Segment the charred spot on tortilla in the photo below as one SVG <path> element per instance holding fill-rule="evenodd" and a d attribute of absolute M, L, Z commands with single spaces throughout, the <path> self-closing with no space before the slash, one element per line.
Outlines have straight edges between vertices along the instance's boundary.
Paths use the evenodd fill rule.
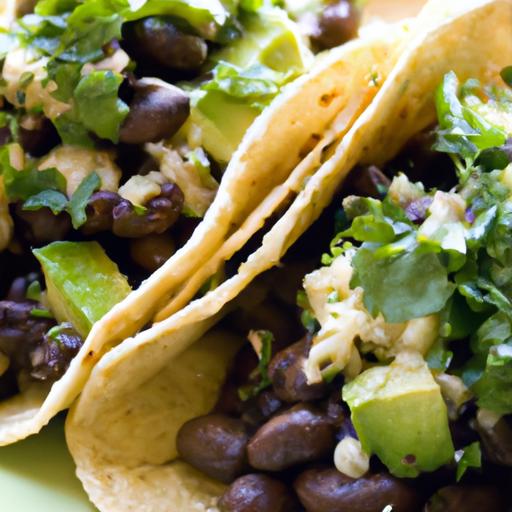
<path fill-rule="evenodd" d="M 328 107 L 332 102 L 339 94 L 336 92 L 330 92 L 332 93 L 327 93 L 322 95 L 319 100 L 320 104 L 325 107 Z"/>

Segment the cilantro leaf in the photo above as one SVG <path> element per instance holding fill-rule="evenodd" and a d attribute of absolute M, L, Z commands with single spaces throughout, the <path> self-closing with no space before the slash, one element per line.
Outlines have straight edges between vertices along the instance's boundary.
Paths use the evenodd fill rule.
<path fill-rule="evenodd" d="M 501 129 L 491 124 L 474 109 L 463 103 L 459 97 L 460 88 L 458 79 L 454 72 L 449 72 L 444 78 L 442 83 L 437 89 L 435 98 L 439 124 L 439 128 L 436 132 L 437 139 L 434 148 L 438 151 L 448 153 L 452 156 L 463 182 L 467 179 L 474 163 L 482 151 L 501 146 L 506 142 L 506 133 Z"/>
<path fill-rule="evenodd" d="M 80 184 L 74 193 L 69 203 L 68 210 L 72 220 L 73 227 L 77 229 L 83 225 L 87 220 L 86 209 L 89 199 L 94 192 L 100 188 L 101 184 L 101 180 L 97 173 L 93 172 L 86 177 Z"/>
<path fill-rule="evenodd" d="M 364 290 L 364 303 L 369 312 L 376 317 L 380 312 L 389 323 L 397 323 L 439 312 L 443 308 L 455 289 L 454 285 L 448 281 L 448 271 L 441 263 L 437 254 L 432 252 L 424 252 L 419 249 L 404 253 L 392 258 L 378 258 L 373 250 L 364 246 L 357 251 L 352 261 L 354 273 L 351 283 L 351 287 L 361 286 Z"/>
<path fill-rule="evenodd" d="M 101 59 L 104 55 L 102 47 L 110 41 L 121 38 L 121 28 L 124 20 L 120 9 L 126 5 L 126 0 L 88 0 L 74 9 L 72 13 L 67 20 L 67 29 L 61 39 L 61 49 L 58 54 L 59 59 L 70 62 L 79 62 L 83 63 L 92 62 Z"/>
<path fill-rule="evenodd" d="M 470 468 L 481 468 L 481 452 L 480 443 L 477 441 L 456 452 L 457 467 L 456 474 L 456 481 L 459 482 L 462 478 L 466 471 Z"/>
<path fill-rule="evenodd" d="M 274 336 L 270 331 L 262 330 L 250 332 L 249 337 L 257 353 L 259 361 L 257 367 L 250 377 L 252 381 L 256 381 L 256 383 L 239 388 L 239 396 L 244 401 L 256 396 L 264 389 L 271 385 L 270 378 L 268 372 L 268 368 L 272 355 L 272 344 L 274 340 Z"/>
<path fill-rule="evenodd" d="M 229 96 L 246 102 L 251 106 L 255 107 L 261 110 L 277 95 L 282 85 L 289 81 L 294 76 L 284 73 L 280 73 L 260 64 L 243 69 L 227 62 L 220 61 L 213 70 L 214 78 L 204 84 L 201 88 L 204 91 L 220 91 Z"/>
<path fill-rule="evenodd" d="M 23 210 L 34 211 L 45 207 L 50 209 L 55 216 L 66 209 L 68 202 L 67 196 L 60 192 L 55 190 L 45 190 L 28 198 L 23 205 Z"/>
<path fill-rule="evenodd" d="M 57 169 L 53 168 L 42 170 L 31 168 L 19 171 L 10 165 L 9 146 L 0 147 L 0 173 L 3 177 L 5 189 L 7 195 L 10 201 L 20 200 L 24 201 L 44 191 L 48 190 L 65 191 L 66 187 L 66 179 Z"/>
<path fill-rule="evenodd" d="M 51 94 L 56 99 L 62 102 L 68 102 L 73 96 L 74 91 L 80 80 L 82 65 L 78 63 L 63 63 L 52 60 L 47 64 L 48 78 L 56 83 L 58 89 Z"/>
<path fill-rule="evenodd" d="M 102 138 L 108 139 L 114 142 L 118 141 L 120 126 L 129 111 L 128 106 L 118 98 L 118 89 L 123 80 L 122 76 L 109 71 L 94 71 L 81 79 L 74 92 L 74 96 L 80 120 L 85 127 Z"/>
<path fill-rule="evenodd" d="M 478 398 L 477 404 L 481 407 L 493 411 L 499 414 L 509 414 L 512 410 L 512 343 L 506 343 L 504 344 L 492 346 L 485 361 L 485 365 L 479 379 L 472 385 L 472 389 Z"/>
<path fill-rule="evenodd" d="M 65 112 L 53 120 L 53 122 L 63 143 L 67 145 L 76 145 L 86 147 L 93 147 L 94 145 L 88 131 L 79 120 L 76 108 L 71 111 Z"/>
<path fill-rule="evenodd" d="M 45 15 L 58 15 L 71 10 L 78 5 L 78 0 L 39 0 L 35 6 L 35 10 L 36 14 L 44 16 Z"/>

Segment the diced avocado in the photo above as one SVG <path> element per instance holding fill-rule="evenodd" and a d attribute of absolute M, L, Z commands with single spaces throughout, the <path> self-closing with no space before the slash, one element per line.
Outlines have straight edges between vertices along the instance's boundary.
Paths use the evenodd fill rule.
<path fill-rule="evenodd" d="M 287 72 L 292 69 L 304 70 L 310 61 L 311 55 L 303 41 L 297 25 L 289 19 L 285 11 L 275 8 L 265 8 L 256 13 L 248 14 L 242 17 L 243 34 L 241 38 L 212 55 L 212 59 L 217 62 L 224 61 L 245 68 L 258 64 L 262 64 L 278 72 Z"/>
<path fill-rule="evenodd" d="M 233 153 L 237 148 L 245 133 L 259 113 L 257 108 L 252 107 L 242 100 L 227 95 L 218 91 L 199 92 L 197 101 L 191 112 L 191 122 L 201 128 L 202 147 L 213 156 L 215 160 L 221 163 L 228 163 Z"/>
<path fill-rule="evenodd" d="M 307 68 L 311 54 L 301 39 L 296 26 L 281 9 L 265 8 L 256 13 L 242 16 L 243 36 L 230 45 L 212 55 L 212 62 L 226 62 L 244 70 L 261 64 L 277 73 L 282 73 L 282 79 L 286 80 Z M 192 109 L 191 114 L 192 124 L 200 128 L 202 145 L 219 163 L 227 163 L 249 127 L 260 112 L 260 108 L 252 105 L 254 98 L 247 99 L 234 97 L 222 91 L 212 89 L 202 90 L 191 92 Z"/>
<path fill-rule="evenodd" d="M 119 271 L 118 267 L 105 253 L 99 244 L 95 242 L 56 242 L 33 251 L 35 255 L 41 264 L 45 277 L 48 297 L 52 311 L 59 322 L 70 322 L 82 337 L 86 337 L 94 323 L 101 319 L 113 306 L 122 300 L 130 293 L 131 289 L 125 277 Z"/>
<path fill-rule="evenodd" d="M 349 404 L 353 423 L 363 448 L 367 453 L 376 455 L 396 477 L 415 477 L 421 472 L 432 471 L 453 460 L 454 450 L 448 424 L 447 408 L 441 395 L 441 390 L 421 356 L 411 356 L 404 354 L 387 366 L 368 369 L 343 387 L 343 399 Z"/>

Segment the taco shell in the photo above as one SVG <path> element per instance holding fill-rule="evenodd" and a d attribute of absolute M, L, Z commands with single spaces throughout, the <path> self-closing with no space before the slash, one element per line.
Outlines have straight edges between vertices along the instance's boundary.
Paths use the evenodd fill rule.
<path fill-rule="evenodd" d="M 358 163 L 382 163 L 393 157 L 408 140 L 435 120 L 434 91 L 446 72 L 453 70 L 463 80 L 471 77 L 490 79 L 512 61 L 512 2 L 508 0 L 459 0 L 451 2 L 432 0 L 410 27 L 412 35 L 406 49 L 371 103 L 333 150 L 331 156 L 318 167 L 287 211 L 264 238 L 261 247 L 241 266 L 237 275 L 200 299 L 146 331 L 114 348 L 97 365 L 81 396 L 68 417 L 66 429 L 67 441 L 78 468 L 77 473 L 94 504 L 102 511 L 215 511 L 217 498 L 222 491 L 222 486 L 200 475 L 177 459 L 175 444 L 176 432 L 184 421 L 210 411 L 233 352 L 226 335 L 210 330 L 215 323 L 234 304 L 230 304 L 255 277 L 278 263 L 283 255 L 330 202 L 349 171 Z M 205 375 L 211 376 L 207 386 L 199 385 Z"/>

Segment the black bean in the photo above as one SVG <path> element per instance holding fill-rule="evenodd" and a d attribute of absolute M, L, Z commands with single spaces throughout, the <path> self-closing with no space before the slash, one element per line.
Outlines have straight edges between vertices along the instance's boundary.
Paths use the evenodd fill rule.
<path fill-rule="evenodd" d="M 55 321 L 52 319 L 37 317 L 32 314 L 32 310 L 42 308 L 41 305 L 34 301 L 15 302 L 13 301 L 0 301 L 0 351 L 11 359 L 11 363 L 16 370 L 24 369 L 30 371 L 32 370 L 31 352 L 43 341 L 45 335 L 50 328 L 55 325 Z"/>
<path fill-rule="evenodd" d="M 21 122 L 19 128 L 19 141 L 25 152 L 35 157 L 41 157 L 45 155 L 60 143 L 60 138 L 56 129 L 52 122 L 47 118 L 42 115 L 31 115 L 30 118 L 25 117 Z"/>
<path fill-rule="evenodd" d="M 123 200 L 117 193 L 106 191 L 100 191 L 95 193 L 90 197 L 86 211 L 87 219 L 86 223 L 81 228 L 82 232 L 87 235 L 93 235 L 100 232 L 111 231 L 113 226 L 113 209 Z"/>
<path fill-rule="evenodd" d="M 269 376 L 272 382 L 274 391 L 281 400 L 292 403 L 302 401 L 309 401 L 321 398 L 325 395 L 326 387 L 323 383 L 313 384 L 308 384 L 304 369 L 305 364 L 309 349 L 308 339 L 304 339 L 277 353 L 272 359 L 269 365 Z"/>
<path fill-rule="evenodd" d="M 15 208 L 14 218 L 16 227 L 22 238 L 31 245 L 39 246 L 66 239 L 67 235 L 71 230 L 71 221 L 69 215 L 64 212 L 58 215 L 54 215 L 49 208 L 44 208 L 34 211 L 27 211 L 23 210 L 22 204 L 18 203 Z"/>
<path fill-rule="evenodd" d="M 189 99 L 185 92 L 178 88 L 159 80 L 146 78 L 135 82 L 135 93 L 130 104 L 130 112 L 122 124 L 120 132 L 120 141 L 129 144 L 142 144 L 148 142 L 156 142 L 171 137 L 178 131 L 188 118 L 190 111 Z"/>
<path fill-rule="evenodd" d="M 149 235 L 142 238 L 132 240 L 130 246 L 130 254 L 133 261 L 146 270 L 153 272 L 162 266 L 172 255 L 175 251 L 175 246 L 173 240 L 168 233 Z"/>
<path fill-rule="evenodd" d="M 308 512 L 381 512 L 387 505 L 391 505 L 393 512 L 417 512 L 419 505 L 419 497 L 413 489 L 401 481 L 387 474 L 377 474 L 356 479 L 349 478 L 333 468 L 327 469 L 310 469 L 305 471 L 296 479 L 294 486 L 301 502 Z"/>
<path fill-rule="evenodd" d="M 292 492 L 280 481 L 261 474 L 250 474 L 241 477 L 234 481 L 220 499 L 218 504 L 221 512 L 294 512 L 299 510 L 298 504 L 296 499 Z"/>
<path fill-rule="evenodd" d="M 432 497 L 424 508 L 424 512 L 505 512 L 506 507 L 498 489 L 492 486 L 482 485 L 473 485 L 469 486 L 461 485 L 453 485 L 441 489 Z"/>
<path fill-rule="evenodd" d="M 259 393 L 257 397 L 251 399 L 243 403 L 241 408 L 242 410 L 241 419 L 250 426 L 254 428 L 258 428 L 281 408 L 283 404 L 277 397 L 272 390 L 266 390 Z"/>
<path fill-rule="evenodd" d="M 502 417 L 494 426 L 487 428 L 478 422 L 474 422 L 481 439 L 486 458 L 492 462 L 502 465 L 512 466 L 512 427 L 506 417 Z"/>
<path fill-rule="evenodd" d="M 76 356 L 84 341 L 71 325 L 63 326 L 54 336 L 45 335 L 39 346 L 35 348 L 31 355 L 31 361 L 33 368 L 30 373 L 34 379 L 52 382 L 57 380 L 64 375 L 72 360 Z"/>
<path fill-rule="evenodd" d="M 337 0 L 328 4 L 323 10 L 318 18 L 317 25 L 311 36 L 312 41 L 317 50 L 323 50 L 332 48 L 343 44 L 357 36 L 361 15 L 359 8 L 351 0 Z"/>
<path fill-rule="evenodd" d="M 342 385 L 334 385 L 334 389 L 330 394 L 327 400 L 322 402 L 322 408 L 331 422 L 336 428 L 337 431 L 336 436 L 337 441 L 339 441 L 345 437 L 349 436 L 357 439 L 357 435 L 351 421 L 347 406 L 342 401 L 339 389 L 341 389 Z"/>
<path fill-rule="evenodd" d="M 158 17 L 149 17 L 135 23 L 130 34 L 132 38 L 131 45 L 137 45 L 136 53 L 142 57 L 148 58 L 158 65 L 175 70 L 198 70 L 206 60 L 208 49 L 206 42 L 200 37 L 184 33 L 169 19 Z"/>
<path fill-rule="evenodd" d="M 245 425 L 241 420 L 215 413 L 190 420 L 181 427 L 177 437 L 177 448 L 180 455 L 185 461 L 211 477 L 226 483 L 230 483 L 244 471 L 247 465 L 246 448 L 249 439 Z"/>
<path fill-rule="evenodd" d="M 270 471 L 280 471 L 288 468 L 296 464 L 319 460 L 333 453 L 335 445 L 334 428 L 327 417 L 308 404 L 299 404 L 272 418 L 260 428 L 251 439 L 247 447 L 247 451 L 250 465 L 256 469 Z"/>
<path fill-rule="evenodd" d="M 146 212 L 141 214 L 137 213 L 133 204 L 126 200 L 122 200 L 113 210 L 113 233 L 117 236 L 127 238 L 138 238 L 154 234 L 162 234 L 175 224 L 181 214 L 184 202 L 184 197 L 180 188 L 174 184 L 167 184 L 162 187 L 162 194 L 149 201 Z"/>
<path fill-rule="evenodd" d="M 262 414 L 265 418 L 268 418 L 275 414 L 283 405 L 281 401 L 273 391 L 266 390 L 259 394 L 257 398 L 257 403 L 260 410 Z"/>

